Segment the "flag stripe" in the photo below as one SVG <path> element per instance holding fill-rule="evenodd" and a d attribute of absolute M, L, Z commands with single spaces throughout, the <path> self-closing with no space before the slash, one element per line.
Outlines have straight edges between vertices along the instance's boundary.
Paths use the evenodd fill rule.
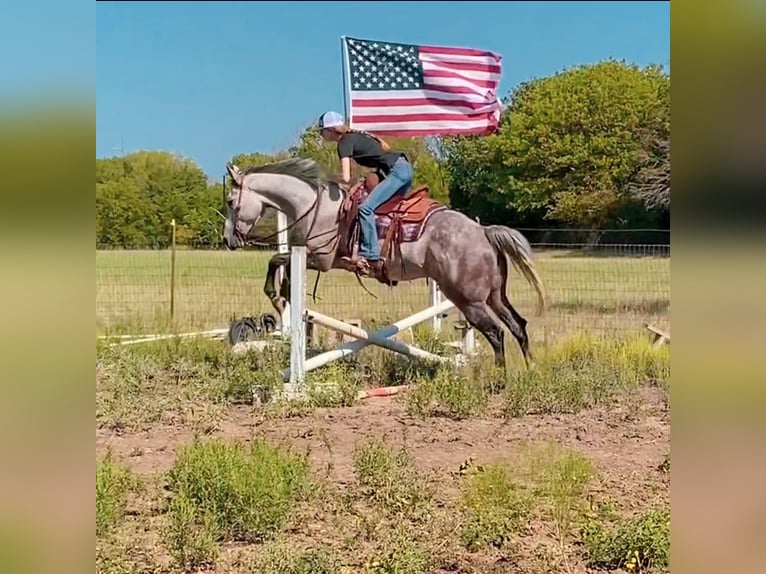
<path fill-rule="evenodd" d="M 407 105 L 424 105 L 428 100 L 438 104 L 448 101 L 445 105 L 467 105 L 486 106 L 488 103 L 485 90 L 478 94 L 473 93 L 469 94 L 450 93 L 449 91 L 428 89 L 426 90 L 414 90 L 386 91 L 382 90 L 352 91 L 352 105 L 367 105 L 366 102 L 372 102 L 376 105 L 384 105 L 383 102 L 389 102 L 393 105 L 399 105 L 400 102 L 412 99 L 419 100 Z"/>
<path fill-rule="evenodd" d="M 446 83 L 442 81 L 447 79 L 456 81 L 458 86 L 468 84 L 491 89 L 495 88 L 498 83 L 496 79 L 491 79 L 468 77 L 462 74 L 446 70 L 428 70 L 426 73 L 424 70 L 424 81 L 437 82 L 441 84 Z M 452 85 L 450 83 L 446 85 Z"/>
<path fill-rule="evenodd" d="M 499 55 L 489 51 L 469 48 L 453 47 L 427 46 L 419 46 L 419 52 L 427 54 L 443 54 L 465 56 L 479 56 L 484 57 L 488 56 L 492 57 L 499 58 Z"/>
<path fill-rule="evenodd" d="M 484 120 L 474 122 L 470 122 L 466 121 L 462 122 L 446 121 L 436 122 L 432 121 L 428 122 L 393 122 L 374 124 L 359 124 L 358 128 L 377 134 L 387 134 L 392 136 L 409 135 L 416 135 L 411 132 L 419 132 L 419 135 L 434 135 L 434 130 L 438 130 L 437 134 L 450 134 L 461 133 L 465 134 L 478 133 L 492 133 L 495 129 L 493 125 L 489 124 Z"/>
<path fill-rule="evenodd" d="M 435 79 L 423 84 L 426 89 L 434 91 L 454 94 L 469 95 L 486 96 L 488 90 L 485 88 L 480 88 L 469 85 L 465 85 L 451 79 Z"/>
<path fill-rule="evenodd" d="M 499 66 L 501 65 L 501 61 L 491 56 L 478 57 L 476 56 L 459 56 L 451 55 L 439 56 L 431 54 L 419 54 L 420 62 L 440 62 L 447 63 L 470 64 L 478 64 L 490 66 L 494 65 Z"/>
<path fill-rule="evenodd" d="M 499 75 L 501 72 L 501 66 L 496 64 L 487 64 L 480 61 L 453 61 L 437 59 L 429 59 L 421 58 L 424 70 L 436 68 L 447 68 L 463 72 L 483 72 L 486 74 L 495 74 Z"/>
<path fill-rule="evenodd" d="M 496 94 L 502 72 L 501 56 L 492 52 L 468 48 L 398 45 L 383 42 L 352 40 L 354 89 L 350 86 L 350 123 L 373 133 L 416 136 L 456 134 L 491 134 L 497 127 L 501 106 Z"/>
<path fill-rule="evenodd" d="M 361 99 L 354 99 L 352 103 L 356 109 L 356 114 L 360 115 L 364 114 L 381 113 L 403 113 L 414 108 L 429 113 L 434 110 L 449 111 L 455 113 L 468 115 L 487 106 L 483 103 L 464 102 L 460 101 L 456 104 L 453 100 L 441 100 L 434 98 L 408 98 L 410 99 L 387 100 L 371 99 L 367 100 Z"/>
<path fill-rule="evenodd" d="M 419 111 L 416 113 L 397 113 L 389 112 L 384 114 L 362 115 L 356 114 L 354 117 L 354 123 L 364 124 L 394 122 L 427 122 L 454 121 L 456 114 L 450 113 L 424 113 Z M 492 119 L 493 113 L 482 112 L 471 116 L 470 121 L 476 121 L 483 120 L 488 121 Z"/>

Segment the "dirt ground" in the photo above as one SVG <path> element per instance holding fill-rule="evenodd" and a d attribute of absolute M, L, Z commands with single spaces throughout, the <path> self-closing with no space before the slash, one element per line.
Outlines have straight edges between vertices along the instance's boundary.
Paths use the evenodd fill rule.
<path fill-rule="evenodd" d="M 318 469 L 331 463 L 338 481 L 343 482 L 351 478 L 353 446 L 359 438 L 368 436 L 385 437 L 392 445 L 406 443 L 419 465 L 433 471 L 451 472 L 467 459 L 486 461 L 505 457 L 517 447 L 532 442 L 553 442 L 580 452 L 597 464 L 600 470 L 630 491 L 656 475 L 651 470 L 660 465 L 670 446 L 670 425 L 669 414 L 660 392 L 655 389 L 647 389 L 645 402 L 637 414 L 634 405 L 612 409 L 593 409 L 570 415 L 531 415 L 509 420 L 491 417 L 454 421 L 444 418 L 422 420 L 409 416 L 399 396 L 367 399 L 359 406 L 336 408 L 320 408 L 308 416 L 284 419 L 265 419 L 256 409 L 249 407 L 234 407 L 211 436 L 247 441 L 258 436 L 287 441 L 299 450 L 310 449 L 312 461 Z M 96 454 L 102 457 L 109 448 L 117 458 L 139 473 L 152 473 L 169 469 L 176 455 L 176 449 L 192 441 L 194 437 L 191 431 L 176 427 L 157 427 L 143 432 L 118 434 L 103 430 L 96 430 Z"/>
<path fill-rule="evenodd" d="M 427 471 L 432 480 L 448 488 L 460 465 L 470 460 L 477 464 L 508 458 L 528 445 L 554 443 L 582 454 L 596 466 L 600 478 L 594 487 L 598 494 L 616 502 L 626 513 L 669 504 L 669 474 L 660 469 L 670 449 L 670 417 L 666 400 L 660 389 L 648 388 L 641 402 L 620 407 L 592 409 L 571 415 L 527 416 L 509 420 L 491 415 L 460 421 L 438 418 L 423 420 L 408 416 L 401 397 L 371 398 L 354 407 L 318 409 L 307 416 L 284 419 L 264 417 L 260 409 L 252 407 L 234 407 L 211 435 L 245 442 L 260 435 L 287 444 L 300 451 L 308 452 L 315 470 L 325 472 L 329 468 L 331 480 L 341 487 L 354 481 L 352 459 L 354 445 L 360 438 L 373 436 L 386 439 L 390 445 L 406 444 L 419 467 Z M 176 427 L 155 427 L 143 432 L 118 434 L 102 430 L 96 432 L 96 455 L 103 456 L 107 450 L 137 473 L 147 475 L 168 470 L 176 457 L 177 449 L 195 438 L 190 430 Z M 450 567 L 444 571 L 481 572 L 485 566 L 495 572 L 526 572 L 524 568 L 474 564 Z M 587 572 L 581 564 L 570 571 Z"/>

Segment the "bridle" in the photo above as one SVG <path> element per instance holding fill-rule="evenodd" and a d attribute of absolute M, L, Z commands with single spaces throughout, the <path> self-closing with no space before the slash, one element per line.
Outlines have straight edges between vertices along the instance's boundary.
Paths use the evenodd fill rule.
<path fill-rule="evenodd" d="M 243 175 L 242 184 L 238 186 L 238 190 L 236 202 L 233 211 L 233 216 L 234 234 L 244 245 L 251 246 L 265 245 L 272 246 L 267 242 L 279 236 L 282 232 L 286 232 L 303 220 L 314 210 L 314 216 L 306 236 L 304 243 L 334 232 L 334 234 L 327 242 L 323 244 L 315 251 L 315 255 L 325 255 L 331 253 L 331 249 L 325 252 L 317 252 L 318 249 L 326 247 L 336 239 L 340 239 L 339 229 L 337 226 L 333 229 L 312 236 L 311 233 L 316 223 L 319 211 L 320 199 L 322 194 L 321 191 L 316 194 L 311 205 L 300 217 L 296 218 L 293 222 L 283 229 L 279 229 L 274 233 L 265 237 L 259 237 L 251 239 L 247 239 L 255 226 L 255 221 L 250 227 L 246 233 L 241 233 L 238 229 L 239 215 L 241 208 L 244 186 L 244 177 Z M 232 187 L 234 187 L 234 181 L 232 181 Z"/>

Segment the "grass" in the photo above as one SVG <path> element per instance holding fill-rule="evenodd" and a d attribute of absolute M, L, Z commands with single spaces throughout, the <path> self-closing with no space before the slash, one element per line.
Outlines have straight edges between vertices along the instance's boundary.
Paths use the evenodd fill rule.
<path fill-rule="evenodd" d="M 495 370 L 486 351 L 459 371 L 407 360 L 381 349 L 370 349 L 309 374 L 304 402 L 284 404 L 273 398 L 288 358 L 286 346 L 234 357 L 227 342 L 191 339 L 122 347 L 97 346 L 96 383 L 97 438 L 131 436 L 151 454 L 124 453 L 119 460 L 108 455 L 97 460 L 97 571 L 102 573 L 206 571 L 305 574 L 472 572 L 565 572 L 619 568 L 633 572 L 665 571 L 669 562 L 669 515 L 656 498 L 640 498 L 647 485 L 668 489 L 669 449 L 664 444 L 644 476 L 639 464 L 624 476 L 637 474 L 630 503 L 621 500 L 626 485 L 610 486 L 614 459 L 586 451 L 600 440 L 580 442 L 554 429 L 578 422 L 559 413 L 578 413 L 597 405 L 610 424 L 609 407 L 635 404 L 638 391 L 651 387 L 669 390 L 669 347 L 653 348 L 647 335 L 609 335 L 578 332 L 538 350 L 533 369 L 513 368 L 507 377 Z M 410 383 L 411 389 L 390 402 L 359 403 L 355 398 L 360 387 Z M 151 469 L 138 480 L 128 469 L 134 456 L 146 463 L 159 456 L 165 433 L 181 438 L 168 439 L 167 466 Z M 435 449 L 471 458 L 464 465 L 449 467 L 430 458 Z M 412 331 L 418 345 L 439 351 L 443 340 L 422 328 Z M 399 438 L 382 428 L 359 434 L 366 416 L 404 430 Z M 489 444 L 478 443 L 471 427 L 489 426 Z M 318 456 L 317 449 L 326 449 L 330 461 L 343 460 L 337 467 Z M 272 395 L 269 404 L 259 404 L 256 397 Z M 334 443 L 345 432 L 345 444 Z"/>
<path fill-rule="evenodd" d="M 96 420 L 99 427 L 117 432 L 145 430 L 153 425 L 185 425 L 201 435 L 213 433 L 228 409 L 236 405 L 253 405 L 268 399 L 268 416 L 304 416 L 321 407 L 355 406 L 360 388 L 410 383 L 411 388 L 402 398 L 409 414 L 419 419 L 440 418 L 459 420 L 480 417 L 499 407 L 507 418 L 554 413 L 575 413 L 594 406 L 610 406 L 619 401 L 633 400 L 647 385 L 669 390 L 670 362 L 669 346 L 653 348 L 647 336 L 610 337 L 580 333 L 539 351 L 532 369 L 511 370 L 506 378 L 494 368 L 491 357 L 485 352 L 461 369 L 408 360 L 382 349 L 367 349 L 357 357 L 332 363 L 307 374 L 304 399 L 284 404 L 275 398 L 282 384 L 282 369 L 288 364 L 287 347 L 280 346 L 235 357 L 226 342 L 202 339 L 171 340 L 150 344 L 119 347 L 99 347 L 97 358 Z"/>
<path fill-rule="evenodd" d="M 305 458 L 286 451 L 263 440 L 256 440 L 247 448 L 238 444 L 228 444 L 218 440 L 192 443 L 183 449 L 168 475 L 168 487 L 172 495 L 168 506 L 169 524 L 167 531 L 168 546 L 177 563 L 188 570 L 212 563 L 217 556 L 216 542 L 256 542 L 270 538 L 282 528 L 298 497 L 307 484 L 307 464 Z"/>
<path fill-rule="evenodd" d="M 669 564 L 670 540 L 670 511 L 666 509 L 652 509 L 630 518 L 620 518 L 613 524 L 594 522 L 583 527 L 582 537 L 589 563 L 595 568 L 610 569 L 621 568 L 630 572 L 643 572 L 666 569 Z"/>
<path fill-rule="evenodd" d="M 173 330 L 183 331 L 225 327 L 232 318 L 274 311 L 261 290 L 270 252 L 260 251 L 234 252 L 178 251 L 176 265 L 175 317 L 172 326 L 169 315 L 170 255 L 168 251 L 96 251 L 96 328 L 99 333 L 143 333 Z M 650 321 L 660 326 L 668 326 L 671 261 L 666 257 L 589 257 L 558 251 L 537 253 L 536 261 L 553 303 L 547 315 L 541 318 L 534 316 L 535 300 L 533 291 L 515 271 L 511 272 L 509 291 L 514 306 L 530 320 L 529 329 L 532 340 L 539 344 L 569 331 L 583 329 L 604 331 L 640 328 L 642 321 Z M 372 281 L 364 282 L 377 299 L 365 293 L 351 274 L 336 270 L 321 276 L 318 289 L 319 302 L 308 302 L 317 311 L 341 318 L 385 322 L 409 315 L 428 306 L 428 288 L 424 280 L 402 283 L 391 289 Z M 315 274 L 310 271 L 308 279 L 309 291 L 313 288 Z"/>
<path fill-rule="evenodd" d="M 130 490 L 137 485 L 135 478 L 127 467 L 112 460 L 109 455 L 97 461 L 96 468 L 96 537 L 103 537 L 114 531 L 124 517 L 126 505 L 126 498 Z"/>
<path fill-rule="evenodd" d="M 585 333 L 578 334 L 555 344 L 540 354 L 533 369 L 513 372 L 508 383 L 506 413 L 511 417 L 529 414 L 568 413 L 599 405 L 609 405 L 650 384 L 655 384 L 667 390 L 669 386 L 670 368 L 670 347 L 653 347 L 646 337 L 636 336 L 608 337 Z"/>

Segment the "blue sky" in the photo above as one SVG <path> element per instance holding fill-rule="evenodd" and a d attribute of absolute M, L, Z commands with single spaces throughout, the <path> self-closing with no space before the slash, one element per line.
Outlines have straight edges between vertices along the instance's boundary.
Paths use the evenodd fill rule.
<path fill-rule="evenodd" d="M 105 2 L 96 4 L 97 158 L 144 149 L 173 151 L 196 161 L 214 181 L 219 179 L 225 164 L 236 152 L 274 152 L 289 146 L 306 125 L 328 109 L 343 112 L 342 63 L 340 45 L 341 35 L 403 43 L 471 47 L 496 51 L 503 56 L 503 76 L 500 92 L 504 97 L 512 87 L 533 77 L 546 76 L 573 65 L 592 63 L 611 57 L 642 65 L 653 63 L 670 65 L 670 3 L 666 2 L 309 2 Z"/>

